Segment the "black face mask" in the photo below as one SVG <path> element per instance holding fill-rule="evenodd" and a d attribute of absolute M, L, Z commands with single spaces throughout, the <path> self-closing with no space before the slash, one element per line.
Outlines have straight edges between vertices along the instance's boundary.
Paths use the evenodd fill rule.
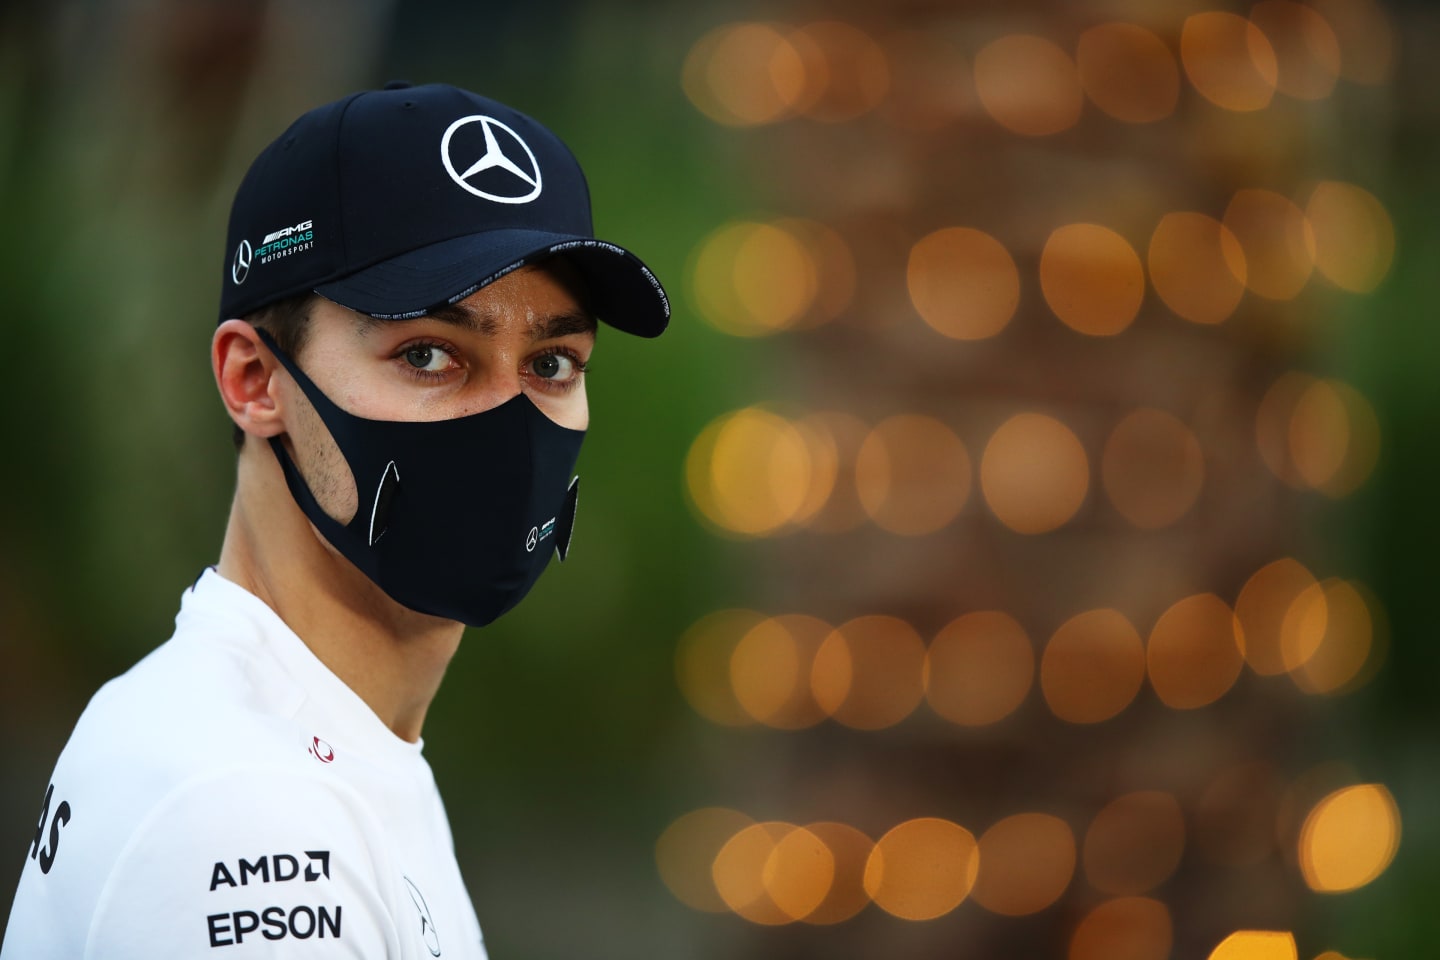
<path fill-rule="evenodd" d="M 269 440 L 297 504 L 330 544 L 400 604 L 413 610 L 482 627 L 517 605 L 538 579 L 552 548 L 563 562 L 568 552 L 578 494 L 578 478 L 570 479 L 585 432 L 556 425 L 523 394 L 487 411 L 455 419 L 425 422 L 379 421 L 356 416 L 337 407 L 261 329 L 260 337 L 294 378 L 330 432 L 350 468 L 359 492 L 359 508 L 349 524 L 341 524 L 322 510 L 278 437 Z"/>

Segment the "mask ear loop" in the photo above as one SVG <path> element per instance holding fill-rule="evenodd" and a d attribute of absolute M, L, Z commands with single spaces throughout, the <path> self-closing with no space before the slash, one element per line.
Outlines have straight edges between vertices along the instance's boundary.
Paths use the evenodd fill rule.
<path fill-rule="evenodd" d="M 563 563 L 567 557 L 570 548 L 578 502 L 578 475 L 572 479 L 567 492 L 566 497 L 557 520 L 555 550 L 558 560 Z"/>
<path fill-rule="evenodd" d="M 280 437 L 270 437 L 269 444 L 281 466 L 292 495 L 327 537 L 342 536 L 346 527 L 323 510 L 289 455 Z M 280 349 L 268 331 L 256 327 L 257 335 L 275 357 L 297 382 L 327 427 L 334 431 L 333 421 L 344 413 L 313 382 L 285 352 Z M 399 472 L 392 460 L 387 465 L 377 486 L 367 530 L 363 532 L 369 546 L 374 546 L 385 532 L 390 509 L 399 486 Z M 357 486 L 361 479 L 356 475 Z"/>
<path fill-rule="evenodd" d="M 256 332 L 261 340 L 297 383 L 301 386 L 306 397 L 325 423 L 333 432 L 334 428 L 332 421 L 345 414 L 304 372 L 293 359 L 280 349 L 268 331 L 256 326 Z"/>

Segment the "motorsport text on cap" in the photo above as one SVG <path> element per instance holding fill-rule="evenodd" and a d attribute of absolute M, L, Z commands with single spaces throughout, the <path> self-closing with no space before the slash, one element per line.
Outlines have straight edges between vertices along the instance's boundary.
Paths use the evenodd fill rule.
<path fill-rule="evenodd" d="M 652 272 L 631 252 L 594 237 L 588 187 L 579 163 L 559 138 L 533 119 L 495 101 L 448 85 L 390 86 L 386 90 L 357 93 L 304 114 L 258 156 L 237 190 L 229 225 L 219 320 L 242 316 L 283 298 L 313 291 L 348 308 L 381 319 L 407 319 L 458 301 L 522 265 L 563 253 L 584 277 L 597 318 L 621 330 L 649 338 L 662 333 L 671 312 L 665 291 Z"/>

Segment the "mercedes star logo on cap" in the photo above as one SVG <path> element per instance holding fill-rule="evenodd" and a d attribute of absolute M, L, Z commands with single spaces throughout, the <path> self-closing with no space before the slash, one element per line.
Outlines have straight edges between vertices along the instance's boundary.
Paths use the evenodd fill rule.
<path fill-rule="evenodd" d="M 248 240 L 242 240 L 236 250 L 232 266 L 232 279 L 236 285 L 242 284 L 248 275 L 252 257 L 252 250 Z"/>
<path fill-rule="evenodd" d="M 539 196 L 542 188 L 541 172 L 534 154 L 526 143 L 513 129 L 496 119 L 481 115 L 472 115 L 457 120 L 449 126 L 442 138 L 441 153 L 446 171 L 456 184 L 474 195 L 497 202 L 511 204 L 527 203 Z M 452 157 L 451 147 L 453 135 L 462 127 L 477 122 L 481 124 L 484 136 L 485 152 L 477 159 L 471 160 L 469 156 Z M 485 182 L 494 190 L 500 182 L 512 188 L 501 193 L 482 190 L 471 182 L 482 173 L 497 168 L 509 175 L 502 178 L 490 178 Z"/>

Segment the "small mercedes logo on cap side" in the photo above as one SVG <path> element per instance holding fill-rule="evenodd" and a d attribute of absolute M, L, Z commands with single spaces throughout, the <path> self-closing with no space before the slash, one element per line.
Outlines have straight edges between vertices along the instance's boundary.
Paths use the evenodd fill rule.
<path fill-rule="evenodd" d="M 247 240 L 242 240 L 236 250 L 232 266 L 232 279 L 236 285 L 243 284 L 248 275 L 252 258 L 252 248 Z"/>
<path fill-rule="evenodd" d="M 538 528 L 532 527 L 527 535 L 526 544 L 527 552 L 533 552 L 538 542 Z"/>
<path fill-rule="evenodd" d="M 469 193 L 496 202 L 510 204 L 528 203 L 540 195 L 542 188 L 542 177 L 536 157 L 528 145 L 513 129 L 496 119 L 481 115 L 471 115 L 454 121 L 443 135 L 440 150 L 445 169 L 454 182 Z M 454 133 L 470 123 L 481 123 L 484 139 L 485 152 L 476 160 L 452 156 L 451 146 Z M 485 181 L 490 190 L 483 190 L 471 181 L 492 168 L 504 171 L 509 177 L 490 177 Z M 494 192 L 502 183 L 511 185 L 505 192 Z"/>

